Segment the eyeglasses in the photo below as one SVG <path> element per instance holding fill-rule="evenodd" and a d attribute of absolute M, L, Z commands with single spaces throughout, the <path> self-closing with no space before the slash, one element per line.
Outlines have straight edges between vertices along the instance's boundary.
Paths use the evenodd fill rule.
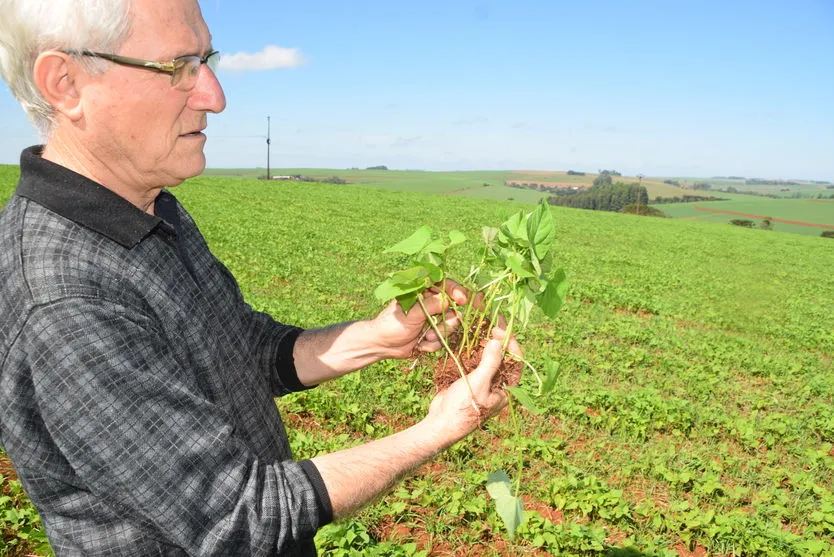
<path fill-rule="evenodd" d="M 202 57 L 197 55 L 189 55 L 178 57 L 169 62 L 157 62 L 111 54 L 83 50 L 66 52 L 65 54 L 95 57 L 103 59 L 122 65 L 143 68 L 171 75 L 171 86 L 183 91 L 189 91 L 195 87 L 201 65 L 206 64 L 214 73 L 218 65 L 221 54 L 217 51 L 212 51 Z"/>

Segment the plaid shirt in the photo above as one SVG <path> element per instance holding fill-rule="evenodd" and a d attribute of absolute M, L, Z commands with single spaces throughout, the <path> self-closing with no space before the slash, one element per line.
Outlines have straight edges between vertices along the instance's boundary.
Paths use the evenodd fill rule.
<path fill-rule="evenodd" d="M 232 275 L 210 252 L 190 216 L 167 191 L 158 194 L 155 216 L 146 214 L 108 189 L 41 157 L 38 148 L 29 148 L 21 156 L 21 182 L 0 218 L 0 442 L 14 463 L 24 486 L 40 513 L 57 555 L 315 555 L 312 536 L 333 517 L 328 496 L 319 473 L 310 461 L 295 462 L 273 397 L 302 388 L 293 365 L 292 347 L 301 329 L 282 325 L 246 305 Z"/>

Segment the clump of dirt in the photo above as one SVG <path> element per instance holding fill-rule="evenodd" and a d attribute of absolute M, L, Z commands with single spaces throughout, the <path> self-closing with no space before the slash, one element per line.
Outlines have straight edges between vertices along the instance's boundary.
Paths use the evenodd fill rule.
<path fill-rule="evenodd" d="M 0 453 L 0 475 L 4 476 L 8 480 L 17 480 L 18 478 L 14 467 L 11 462 L 5 454 Z"/>
<path fill-rule="evenodd" d="M 508 355 L 505 355 L 493 379 L 491 389 L 496 392 L 506 386 L 514 386 L 519 383 L 522 369 L 522 363 Z M 440 356 L 434 367 L 433 379 L 437 392 L 443 391 L 461 377 L 457 366 L 451 356 L 444 352 Z M 490 327 L 482 327 L 476 347 L 469 353 L 465 353 L 460 356 L 460 362 L 467 374 L 474 370 L 480 363 L 484 348 L 488 342 L 485 336 Z M 463 335 L 457 330 L 448 337 L 448 343 L 453 352 L 457 353 Z"/>

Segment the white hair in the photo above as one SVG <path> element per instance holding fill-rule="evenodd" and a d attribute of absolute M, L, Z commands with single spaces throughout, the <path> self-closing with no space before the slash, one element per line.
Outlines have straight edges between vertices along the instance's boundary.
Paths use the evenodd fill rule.
<path fill-rule="evenodd" d="M 48 138 L 55 121 L 55 110 L 41 95 L 34 81 L 33 72 L 36 59 L 43 52 L 49 50 L 72 51 L 88 49 L 113 53 L 129 36 L 131 20 L 131 0 L 0 0 L 0 74 L 44 139 Z M 103 71 L 107 66 L 100 60 L 83 57 L 78 60 L 92 73 Z"/>

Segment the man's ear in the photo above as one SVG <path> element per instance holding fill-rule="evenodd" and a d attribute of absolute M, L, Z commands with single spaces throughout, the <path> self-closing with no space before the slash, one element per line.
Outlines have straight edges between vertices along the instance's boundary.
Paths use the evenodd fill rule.
<path fill-rule="evenodd" d="M 81 70 L 68 54 L 55 50 L 42 52 L 36 59 L 33 75 L 35 84 L 43 97 L 57 112 L 62 114 L 71 121 L 78 121 L 84 116 L 80 96 L 80 89 L 76 80 Z"/>

